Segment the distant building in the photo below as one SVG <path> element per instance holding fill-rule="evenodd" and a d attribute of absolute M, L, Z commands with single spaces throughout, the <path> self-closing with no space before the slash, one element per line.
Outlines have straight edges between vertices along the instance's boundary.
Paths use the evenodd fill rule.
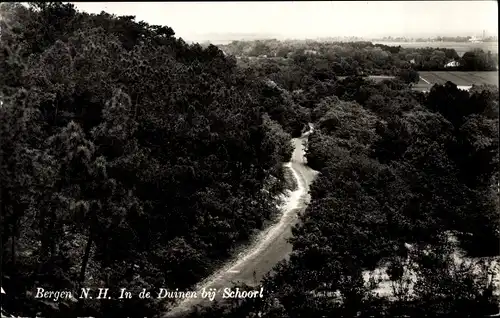
<path fill-rule="evenodd" d="M 475 36 L 474 36 L 470 39 L 469 40 L 470 42 L 475 43 L 482 43 L 483 41 L 483 39 L 481 38 L 479 38 Z"/>
<path fill-rule="evenodd" d="M 305 49 L 304 54 L 309 54 L 314 55 L 318 54 L 318 52 L 314 50 L 306 50 Z"/>
<path fill-rule="evenodd" d="M 451 61 L 444 66 L 446 67 L 457 67 L 459 66 L 459 62 L 457 61 Z"/>

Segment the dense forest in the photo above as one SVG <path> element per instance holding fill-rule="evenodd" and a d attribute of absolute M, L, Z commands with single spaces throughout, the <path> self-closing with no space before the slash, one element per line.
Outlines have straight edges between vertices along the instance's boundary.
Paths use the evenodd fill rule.
<path fill-rule="evenodd" d="M 498 88 L 475 86 L 470 93 L 459 89 L 452 83 L 434 86 L 429 94 L 413 92 L 389 80 L 377 84 L 351 77 L 339 82 L 338 87 L 350 87 L 342 93 L 334 90 L 331 96 L 317 98 L 312 109 L 315 131 L 309 138 L 307 156 L 309 165 L 320 172 L 311 189 L 312 200 L 294 231 L 293 252 L 289 260 L 278 265 L 275 274 L 264 279 L 262 285 L 267 294 L 263 299 L 247 299 L 213 307 L 193 313 L 191 317 L 461 317 L 478 317 L 498 313 L 498 293 L 488 275 L 499 271 L 492 266 L 500 253 L 500 232 L 498 174 Z"/>
<path fill-rule="evenodd" d="M 149 316 L 158 313 L 160 304 L 136 300 L 117 302 L 45 303 L 29 294 L 37 287 L 76 290 L 81 286 L 137 289 L 152 287 L 185 288 L 211 273 L 232 251 L 277 214 L 275 195 L 284 189 L 283 163 L 291 157 L 290 133 L 301 130 L 303 126 L 290 118 L 286 94 L 239 70 L 234 60 L 225 58 L 222 52 L 214 46 L 203 49 L 198 45 L 186 45 L 182 39 L 175 38 L 172 28 L 134 21 L 133 16 L 118 17 L 104 13 L 93 15 L 77 12 L 71 4 L 39 3 L 27 7 L 19 4 L 2 4 L 1 67 L 0 147 L 1 151 L 0 179 L 2 227 L 2 287 L 8 291 L 3 307 L 13 313 L 34 316 L 38 311 L 49 317 L 65 317 L 88 314 L 104 317 Z"/>
<path fill-rule="evenodd" d="M 299 60 L 317 64 L 334 71 L 338 76 L 347 76 L 358 73 L 369 75 L 397 75 L 401 69 L 412 69 L 418 71 L 495 71 L 498 67 L 498 53 L 485 52 L 480 49 L 474 49 L 460 57 L 455 49 L 441 48 L 406 48 L 368 42 L 322 42 L 310 40 L 300 41 L 257 40 L 253 41 L 234 41 L 226 45 L 218 46 L 227 54 L 237 56 L 245 60 L 250 58 L 261 57 Z M 457 66 L 445 66 L 450 62 L 458 62 Z"/>
<path fill-rule="evenodd" d="M 497 299 L 483 269 L 500 250 L 499 179 L 499 88 L 480 86 L 464 92 L 452 83 L 434 86 L 429 93 L 413 92 L 408 86 L 429 61 L 457 59 L 455 51 L 408 50 L 397 47 L 374 46 L 369 43 L 307 44 L 309 49 L 333 54 L 295 54 L 289 58 L 247 61 L 224 55 L 228 47 L 187 45 L 170 27 L 137 22 L 133 16 L 79 13 L 70 3 L 3 3 L 2 7 L 0 54 L 0 196 L 2 260 L 2 308 L 15 315 L 30 316 L 40 313 L 47 317 L 155 317 L 163 313 L 166 301 L 157 299 L 46 301 L 32 297 L 35 288 L 78 290 L 82 287 L 126 288 L 137 293 L 143 289 L 188 289 L 217 268 L 279 213 L 276 200 L 288 185 L 283 163 L 289 161 L 293 150 L 290 139 L 299 135 L 309 121 L 316 127 L 307 144 L 307 164 L 320 172 L 311 189 L 311 202 L 292 233 L 293 254 L 262 281 L 266 297 L 221 304 L 193 313 L 193 317 L 474 317 L 497 312 Z M 363 279 L 367 272 L 386 266 L 391 288 L 389 295 L 375 293 L 378 281 Z M 374 83 L 360 75 L 391 73 L 398 78 Z M 458 250 L 471 262 L 456 263 L 454 256 Z M 483 59 L 484 52 L 472 52 Z"/>

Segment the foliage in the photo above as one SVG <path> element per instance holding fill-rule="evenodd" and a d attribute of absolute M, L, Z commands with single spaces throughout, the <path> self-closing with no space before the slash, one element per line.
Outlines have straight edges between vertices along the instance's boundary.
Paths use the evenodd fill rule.
<path fill-rule="evenodd" d="M 2 285 L 8 292 L 7 309 L 14 313 L 33 316 L 38 310 L 49 316 L 71 316 L 87 314 L 102 317 L 133 315 L 158 315 L 165 304 L 158 301 L 81 300 L 77 302 L 61 301 L 49 305 L 25 294 L 38 286 L 53 290 L 61 288 L 79 292 L 80 287 L 126 288 L 132 291 L 163 288 L 188 288 L 213 271 L 231 252 L 277 213 L 275 196 L 283 190 L 285 180 L 282 164 L 291 158 L 290 135 L 283 130 L 300 131 L 307 117 L 298 122 L 288 115 L 287 108 L 297 108 L 291 99 L 278 90 L 262 104 L 262 97 L 270 93 L 267 85 L 237 69 L 235 60 L 227 57 L 215 46 L 188 45 L 175 37 L 171 27 L 151 25 L 128 16 L 117 17 L 103 12 L 97 15 L 78 12 L 72 5 L 52 2 L 27 5 L 1 4 L 7 18 L 2 20 L 1 49 L 2 55 L 0 118 L 2 122 L 1 135 L 2 273 L 8 278 Z"/>

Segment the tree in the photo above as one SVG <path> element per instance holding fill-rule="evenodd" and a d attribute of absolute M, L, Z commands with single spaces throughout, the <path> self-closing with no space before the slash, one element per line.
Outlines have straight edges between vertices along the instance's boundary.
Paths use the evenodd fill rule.
<path fill-rule="evenodd" d="M 188 288 L 211 273 L 217 263 L 227 258 L 232 250 L 277 213 L 275 195 L 284 190 L 285 176 L 281 164 L 292 156 L 287 130 L 296 134 L 308 120 L 308 112 L 294 103 L 291 95 L 281 89 L 270 89 L 254 76 L 240 72 L 233 58 L 228 58 L 215 46 L 188 45 L 181 39 L 176 39 L 171 28 L 138 22 L 131 16 L 118 17 L 105 13 L 96 15 L 77 12 L 70 4 L 50 3 L 28 7 L 12 5 L 9 9 L 9 28 L 2 31 L 2 53 L 10 59 L 2 59 L 2 103 L 0 113 L 3 123 L 1 137 L 2 214 L 3 270 L 17 282 L 8 305 L 15 313 L 35 315 L 38 308 L 52 316 L 82 315 L 121 316 L 126 313 L 159 313 L 161 304 L 155 301 L 125 303 L 111 300 L 106 304 L 90 299 L 77 303 L 62 301 L 51 309 L 25 292 L 36 286 L 52 289 L 75 289 L 82 284 L 126 288 Z M 273 97 L 262 107 L 263 94 Z M 46 30 L 48 34 L 35 34 L 38 29 Z"/>
<path fill-rule="evenodd" d="M 420 79 L 418 72 L 412 69 L 402 69 L 398 75 L 398 78 L 404 82 L 408 84 L 413 83 L 418 83 Z"/>

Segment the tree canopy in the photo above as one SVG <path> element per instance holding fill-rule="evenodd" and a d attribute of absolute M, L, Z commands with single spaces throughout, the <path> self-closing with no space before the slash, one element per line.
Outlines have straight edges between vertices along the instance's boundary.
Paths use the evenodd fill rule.
<path fill-rule="evenodd" d="M 63 317 L 88 314 L 100 317 L 159 314 L 163 305 L 155 300 L 58 302 L 55 307 L 25 294 L 39 287 L 79 291 L 79 287 L 107 287 L 111 290 L 153 288 L 188 288 L 209 274 L 240 245 L 277 213 L 275 195 L 283 190 L 285 179 L 282 164 L 291 157 L 290 134 L 302 128 L 288 113 L 296 107 L 290 97 L 236 68 L 235 60 L 227 57 L 215 46 L 188 45 L 167 26 L 150 25 L 131 16 L 116 16 L 103 12 L 97 15 L 78 12 L 72 4 L 52 3 L 36 3 L 26 6 L 14 3 L 1 4 L 7 18 L 2 20 L 1 63 L 1 142 L 2 262 L 3 288 L 8 291 L 5 307 L 13 313 L 33 316 L 39 311 L 46 315 Z"/>

